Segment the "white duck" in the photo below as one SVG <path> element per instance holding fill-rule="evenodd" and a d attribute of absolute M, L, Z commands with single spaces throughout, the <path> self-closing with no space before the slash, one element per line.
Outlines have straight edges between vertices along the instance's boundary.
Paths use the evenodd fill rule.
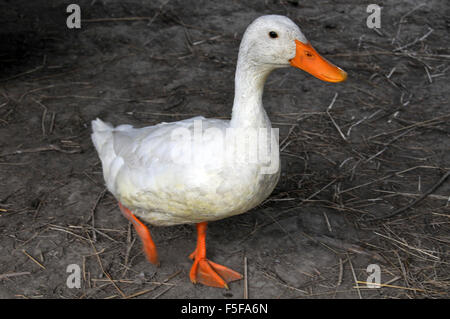
<path fill-rule="evenodd" d="M 155 226 L 196 223 L 198 235 L 197 247 L 190 257 L 194 262 L 190 272 L 190 278 L 193 283 L 199 282 L 211 286 L 228 288 L 227 283 L 242 278 L 239 273 L 206 259 L 206 223 L 246 212 L 268 197 L 276 185 L 280 174 L 277 134 L 251 134 L 271 129 L 271 124 L 262 104 L 263 87 L 267 77 L 274 69 L 291 66 L 299 68 L 325 81 L 340 82 L 346 80 L 346 73 L 323 58 L 314 50 L 296 24 L 285 16 L 267 15 L 257 19 L 247 28 L 240 46 L 235 79 L 235 95 L 231 121 L 199 117 L 142 128 L 134 128 L 130 125 L 121 125 L 115 128 L 99 119 L 92 122 L 93 131 L 92 139 L 102 162 L 104 178 L 108 189 L 117 199 L 122 212 L 126 218 L 132 222 L 143 243 L 145 253 L 149 261 L 158 266 L 158 255 L 148 229 L 137 217 Z M 257 143 L 259 149 L 269 150 L 269 156 L 252 160 L 250 148 Z"/>

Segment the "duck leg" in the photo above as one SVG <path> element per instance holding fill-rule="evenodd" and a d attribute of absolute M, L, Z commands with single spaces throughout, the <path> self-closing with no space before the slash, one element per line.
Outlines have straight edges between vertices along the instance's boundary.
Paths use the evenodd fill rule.
<path fill-rule="evenodd" d="M 125 207 L 119 202 L 119 206 L 122 213 L 133 225 L 142 242 L 144 252 L 148 260 L 154 265 L 159 266 L 159 262 L 157 250 L 152 238 L 148 229 L 129 209 Z"/>
<path fill-rule="evenodd" d="M 242 275 L 224 266 L 215 263 L 206 259 L 206 236 L 207 222 L 204 222 L 196 224 L 198 236 L 196 250 L 188 257 L 194 260 L 194 262 L 190 272 L 190 279 L 194 284 L 198 282 L 208 286 L 223 288 L 228 288 L 227 283 L 233 281 L 241 279 Z"/>

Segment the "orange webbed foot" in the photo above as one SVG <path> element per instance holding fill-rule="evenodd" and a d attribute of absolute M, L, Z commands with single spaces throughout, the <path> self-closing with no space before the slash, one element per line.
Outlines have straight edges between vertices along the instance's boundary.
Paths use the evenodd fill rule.
<path fill-rule="evenodd" d="M 195 259 L 192 267 L 190 273 L 190 279 L 194 284 L 199 283 L 209 286 L 215 287 L 224 288 L 228 289 L 228 283 L 234 281 L 242 279 L 242 275 L 235 271 L 219 264 L 213 262 L 205 258 Z"/>
<path fill-rule="evenodd" d="M 198 240 L 197 247 L 193 253 L 188 257 L 194 260 L 193 266 L 190 271 L 190 279 L 194 284 L 199 283 L 209 286 L 229 289 L 227 283 L 242 279 L 242 275 L 235 271 L 226 267 L 206 259 L 206 248 L 205 244 L 206 226 L 206 222 L 197 224 L 198 236 Z"/>

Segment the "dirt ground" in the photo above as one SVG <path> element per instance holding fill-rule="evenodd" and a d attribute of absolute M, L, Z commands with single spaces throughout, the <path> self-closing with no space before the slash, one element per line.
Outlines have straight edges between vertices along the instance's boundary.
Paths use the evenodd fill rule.
<path fill-rule="evenodd" d="M 0 298 L 242 298 L 247 280 L 249 298 L 450 298 L 450 200 L 450 111 L 449 107 L 450 9 L 449 1 L 381 1 L 381 30 L 367 28 L 367 2 L 352 0 L 324 1 L 222 1 L 146 1 L 142 0 L 34 1 L 2 1 L 0 64 Z M 116 125 L 128 123 L 139 127 L 201 115 L 229 119 L 233 99 L 234 73 L 240 39 L 248 23 L 263 14 L 283 14 L 295 21 L 320 53 L 348 72 L 348 81 L 338 84 L 324 83 L 296 69 L 276 70 L 268 79 L 263 102 L 274 126 L 280 129 L 282 172 L 280 182 L 268 200 L 248 213 L 209 224 L 208 257 L 242 273 L 247 265 L 247 277 L 224 290 L 191 284 L 188 277 L 191 262 L 187 257 L 195 248 L 196 236 L 193 225 L 150 228 L 160 254 L 161 268 L 147 263 L 135 232 L 120 213 L 114 197 L 105 190 L 100 163 L 90 138 L 90 121 L 99 117 Z M 82 9 L 82 28 L 69 30 L 66 26 L 66 6 L 75 1 Z M 380 266 L 382 288 L 369 290 L 364 283 L 370 274 L 365 270 L 371 263 Z M 66 286 L 69 264 L 79 264 L 81 271 L 81 289 Z"/>

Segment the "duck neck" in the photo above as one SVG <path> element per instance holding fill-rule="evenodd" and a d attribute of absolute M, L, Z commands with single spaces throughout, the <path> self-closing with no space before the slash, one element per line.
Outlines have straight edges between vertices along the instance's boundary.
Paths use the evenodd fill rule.
<path fill-rule="evenodd" d="M 239 56 L 237 66 L 235 78 L 235 95 L 230 126 L 242 128 L 251 127 L 270 127 L 271 125 L 266 113 L 263 107 L 262 100 L 264 85 L 268 75 L 273 70 L 270 68 L 253 64 L 244 57 Z"/>

